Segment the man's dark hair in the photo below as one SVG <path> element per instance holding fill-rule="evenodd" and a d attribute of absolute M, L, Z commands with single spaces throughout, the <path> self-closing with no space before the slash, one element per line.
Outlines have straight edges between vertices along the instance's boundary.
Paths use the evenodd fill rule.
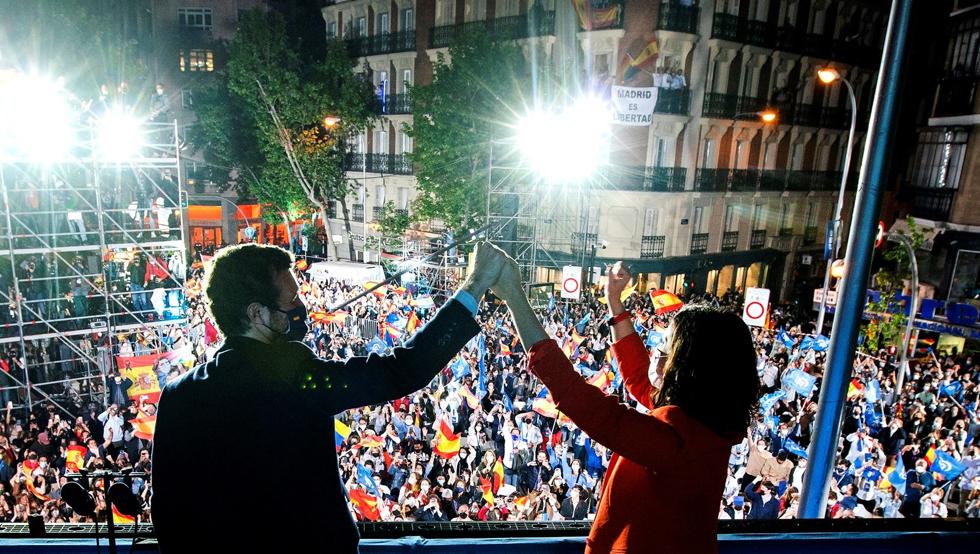
<path fill-rule="evenodd" d="M 247 306 L 254 302 L 271 307 L 277 306 L 280 292 L 275 280 L 277 272 L 290 269 L 293 261 L 292 255 L 284 249 L 274 246 L 251 244 L 245 244 L 225 248 L 218 251 L 205 278 L 205 292 L 209 310 L 218 328 L 227 336 L 241 335 L 248 329 Z"/>
<path fill-rule="evenodd" d="M 656 407 L 675 405 L 719 435 L 743 433 L 752 421 L 759 394 L 760 384 L 756 367 L 756 355 L 750 331 L 740 317 L 703 304 L 692 304 L 679 311 L 672 324 L 672 336 L 661 389 L 653 398 Z"/>

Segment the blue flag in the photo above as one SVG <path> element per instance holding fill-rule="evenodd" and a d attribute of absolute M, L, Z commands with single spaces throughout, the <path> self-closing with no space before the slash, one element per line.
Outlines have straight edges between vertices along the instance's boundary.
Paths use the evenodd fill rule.
<path fill-rule="evenodd" d="M 457 357 L 452 363 L 450 367 L 453 373 L 454 379 L 461 379 L 463 375 L 469 372 L 470 368 L 467 362 L 461 357 Z"/>
<path fill-rule="evenodd" d="M 664 335 L 656 331 L 652 330 L 648 332 L 645 343 L 648 349 L 651 349 L 658 346 L 663 343 L 664 339 Z"/>
<path fill-rule="evenodd" d="M 478 361 L 479 369 L 478 388 L 477 395 L 481 398 L 487 393 L 486 380 L 486 364 L 485 360 L 486 354 L 486 343 L 484 337 L 481 332 L 478 342 Z"/>
<path fill-rule="evenodd" d="M 548 301 L 547 311 L 549 314 L 552 313 L 555 307 L 556 299 L 554 294 L 549 295 L 549 303 Z"/>
<path fill-rule="evenodd" d="M 783 446 L 785 450 L 801 458 L 807 458 L 807 452 L 797 443 L 791 438 L 787 438 L 785 441 Z"/>
<path fill-rule="evenodd" d="M 966 466 L 945 452 L 937 449 L 935 453 L 936 456 L 929 470 L 942 476 L 945 480 L 950 481 L 956 478 L 966 470 Z"/>
<path fill-rule="evenodd" d="M 896 456 L 896 463 L 893 469 L 888 473 L 887 477 L 892 486 L 894 486 L 897 491 L 904 496 L 906 489 L 906 472 L 901 454 L 900 456 Z"/>
<path fill-rule="evenodd" d="M 783 379 L 783 383 L 792 390 L 802 396 L 809 396 L 815 387 L 816 377 L 808 374 L 801 369 L 797 368 L 787 373 Z"/>
<path fill-rule="evenodd" d="M 805 336 L 801 341 L 799 347 L 801 351 L 810 350 L 813 348 L 814 340 L 811 336 Z"/>
<path fill-rule="evenodd" d="M 376 497 L 380 498 L 381 494 L 374 481 L 372 472 L 364 466 L 358 463 L 357 468 L 357 476 L 356 480 L 358 484 L 362 485 L 366 490 Z"/>
<path fill-rule="evenodd" d="M 791 349 L 795 346 L 796 342 L 794 338 L 789 335 L 785 330 L 780 330 L 776 337 L 778 341 L 785 345 L 787 348 Z"/>
<path fill-rule="evenodd" d="M 815 338 L 813 342 L 813 350 L 817 352 L 821 352 L 826 351 L 830 344 L 830 340 L 828 337 L 818 334 Z"/>
<path fill-rule="evenodd" d="M 947 397 L 953 398 L 959 394 L 963 387 L 962 383 L 959 381 L 954 381 L 946 385 L 940 385 L 938 388 L 938 392 L 941 397 L 944 393 Z"/>
<path fill-rule="evenodd" d="M 388 345 L 378 337 L 374 337 L 367 345 L 368 352 L 373 354 L 384 355 L 387 351 Z"/>
<path fill-rule="evenodd" d="M 868 385 L 865 390 L 865 399 L 870 403 L 877 403 L 881 398 L 880 382 L 876 379 L 872 379 Z"/>
<path fill-rule="evenodd" d="M 634 328 L 637 334 L 643 335 L 642 334 L 645 329 L 639 321 L 634 321 Z"/>
<path fill-rule="evenodd" d="M 579 334 L 584 333 L 584 329 L 586 324 L 590 321 L 592 314 L 593 313 L 589 312 L 576 324 L 576 329 Z"/>
<path fill-rule="evenodd" d="M 776 403 L 781 399 L 786 397 L 786 391 L 780 389 L 764 396 L 759 401 L 761 414 L 765 414 L 771 410 Z"/>
<path fill-rule="evenodd" d="M 568 307 L 567 302 L 563 307 L 563 318 L 562 323 L 563 327 L 567 328 L 569 322 Z"/>
<path fill-rule="evenodd" d="M 511 398 L 504 392 L 502 395 L 502 400 L 504 408 L 507 412 L 513 412 L 514 409 Z"/>

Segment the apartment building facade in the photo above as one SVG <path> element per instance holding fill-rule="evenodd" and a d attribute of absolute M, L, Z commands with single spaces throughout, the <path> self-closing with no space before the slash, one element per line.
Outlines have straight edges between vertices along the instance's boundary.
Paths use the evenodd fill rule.
<path fill-rule="evenodd" d="M 831 64 L 854 85 L 859 121 L 852 172 L 857 169 L 875 83 L 887 14 L 885 2 L 836 2 L 760 0 L 652 1 L 623 0 L 352 0 L 335 2 L 322 9 L 326 36 L 345 38 L 362 66 L 369 68 L 384 106 L 381 123 L 362 138 L 350 174 L 364 184 L 351 199 L 357 222 L 351 239 L 360 251 L 372 218 L 386 201 L 395 201 L 397 209 L 410 210 L 415 189 L 407 154 L 413 146 L 401 126 L 412 121 L 408 89 L 431 81 L 433 59 L 470 27 L 479 26 L 502 40 L 518 40 L 548 56 L 575 56 L 591 78 L 620 84 L 624 62 L 656 38 L 659 52 L 656 68 L 632 84 L 651 87 L 657 74 L 673 71 L 683 76 L 682 86 L 663 87 L 649 127 L 615 127 L 613 143 L 625 146 L 610 152 L 609 189 L 595 192 L 597 200 L 585 212 L 580 246 L 564 253 L 569 263 L 592 264 L 589 245 L 603 241 L 608 245 L 596 255 L 594 265 L 617 259 L 627 259 L 641 275 L 641 286 L 719 293 L 748 286 L 768 286 L 784 298 L 806 298 L 821 282 L 826 222 L 832 218 L 840 180 L 850 118 L 847 96 L 841 84 L 829 87 L 816 80 L 816 69 Z M 752 115 L 765 107 L 779 110 L 779 124 L 766 126 Z M 580 15 L 611 12 L 615 17 L 597 26 Z M 527 25 L 529 12 L 544 9 L 543 24 Z M 554 279 L 559 267 L 535 276 L 539 280 Z M 845 215 L 854 198 L 847 193 Z"/>

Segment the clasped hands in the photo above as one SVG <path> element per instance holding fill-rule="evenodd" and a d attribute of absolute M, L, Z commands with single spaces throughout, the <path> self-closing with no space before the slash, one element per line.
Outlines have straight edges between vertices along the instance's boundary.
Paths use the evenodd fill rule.
<path fill-rule="evenodd" d="M 475 248 L 475 259 L 471 273 L 467 277 L 461 288 L 471 294 L 478 299 L 489 289 L 498 297 L 509 303 L 522 299 L 526 300 L 523 290 L 520 270 L 517 262 L 501 249 L 487 241 L 480 241 Z"/>

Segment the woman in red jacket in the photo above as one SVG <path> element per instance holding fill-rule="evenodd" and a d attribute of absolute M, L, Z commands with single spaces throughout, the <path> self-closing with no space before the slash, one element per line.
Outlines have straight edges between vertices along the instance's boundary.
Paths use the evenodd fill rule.
<path fill-rule="evenodd" d="M 523 293 L 518 266 L 510 260 L 493 291 L 508 303 L 521 339 L 529 353 L 529 367 L 548 387 L 559 409 L 592 438 L 613 451 L 594 524 L 587 540 L 586 553 L 628 552 L 705 553 L 717 552 L 717 513 L 724 486 L 731 446 L 741 441 L 758 399 L 759 383 L 755 366 L 755 352 L 749 330 L 738 316 L 703 306 L 688 306 L 675 315 L 670 342 L 657 365 L 663 384 L 655 390 L 647 376 L 649 357 L 618 297 L 631 276 L 617 263 L 608 278 L 607 293 L 615 342 L 613 347 L 627 390 L 650 411 L 648 415 L 620 404 L 619 400 L 588 384 L 574 369 L 554 340 L 547 335 Z"/>

